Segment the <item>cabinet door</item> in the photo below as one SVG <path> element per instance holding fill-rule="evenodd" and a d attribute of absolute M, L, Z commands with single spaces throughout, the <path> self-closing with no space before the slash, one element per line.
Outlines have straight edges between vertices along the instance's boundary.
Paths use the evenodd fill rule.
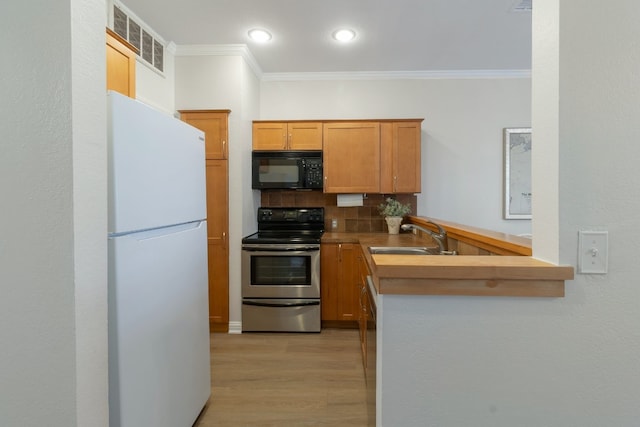
<path fill-rule="evenodd" d="M 338 244 L 326 244 L 322 243 L 321 249 L 321 319 L 331 321 L 338 320 L 338 299 L 340 276 L 340 268 L 338 260 Z"/>
<path fill-rule="evenodd" d="M 358 319 L 361 350 L 363 365 L 366 368 L 367 326 L 368 313 L 367 310 L 368 301 L 367 278 L 369 272 L 365 257 L 360 248 L 357 257 L 359 280 L 358 279 L 359 289 L 359 314 Z"/>
<path fill-rule="evenodd" d="M 136 80 L 135 73 L 136 55 L 135 48 L 111 30 L 107 28 L 106 41 L 106 71 L 107 83 L 106 81 L 107 90 L 113 90 L 133 98 L 137 97 L 135 86 Z"/>
<path fill-rule="evenodd" d="M 205 133 L 205 155 L 207 159 L 228 159 L 228 153 L 227 143 L 228 139 L 228 120 L 229 110 L 212 110 L 210 111 L 180 111 L 180 116 L 182 120 L 201 130 Z"/>
<path fill-rule="evenodd" d="M 323 165 L 325 177 L 324 192 L 329 193 L 379 193 L 380 189 L 380 126 L 378 122 L 354 122 L 352 123 L 325 123 L 323 130 Z"/>
<path fill-rule="evenodd" d="M 225 331 L 229 320 L 229 293 L 228 289 L 229 277 L 228 232 L 228 160 L 206 160 L 207 195 L 207 218 L 208 240 L 209 280 L 209 309 L 210 323 L 212 330 L 218 330 L 216 324 L 221 325 Z"/>
<path fill-rule="evenodd" d="M 359 300 L 358 267 L 356 261 L 356 251 L 360 245 L 349 243 L 341 243 L 339 244 L 323 244 L 321 250 L 321 282 L 322 320 L 358 321 L 359 313 Z"/>
<path fill-rule="evenodd" d="M 357 249 L 359 249 L 359 245 L 348 243 L 338 244 L 338 256 L 341 269 L 341 276 L 340 291 L 338 295 L 338 310 L 339 320 L 346 320 L 357 321 L 359 316 L 359 306 L 360 290 L 358 278 Z"/>
<path fill-rule="evenodd" d="M 401 122 L 386 122 L 381 124 L 381 161 L 380 170 L 381 178 L 380 193 L 415 193 L 421 191 L 421 121 L 403 121 Z"/>
<path fill-rule="evenodd" d="M 285 150 L 287 145 L 287 123 L 283 122 L 253 122 L 252 143 L 253 150 Z"/>
<path fill-rule="evenodd" d="M 322 122 L 292 122 L 288 124 L 288 150 L 322 150 L 322 130 L 323 132 Z"/>

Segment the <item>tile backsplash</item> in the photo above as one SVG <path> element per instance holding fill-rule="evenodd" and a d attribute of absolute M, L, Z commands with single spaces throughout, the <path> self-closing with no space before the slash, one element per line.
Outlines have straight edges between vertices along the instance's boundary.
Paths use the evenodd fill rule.
<path fill-rule="evenodd" d="M 364 194 L 363 206 L 353 207 L 337 207 L 337 194 L 327 194 L 319 190 L 304 191 L 286 190 L 261 190 L 261 207 L 325 207 L 325 231 L 330 232 L 387 232 L 387 225 L 383 218 L 378 211 L 378 206 L 388 197 L 394 197 L 403 204 L 410 203 L 414 215 L 417 201 L 416 194 L 398 194 L 394 195 L 372 194 Z M 335 220 L 336 226 L 332 227 Z"/>

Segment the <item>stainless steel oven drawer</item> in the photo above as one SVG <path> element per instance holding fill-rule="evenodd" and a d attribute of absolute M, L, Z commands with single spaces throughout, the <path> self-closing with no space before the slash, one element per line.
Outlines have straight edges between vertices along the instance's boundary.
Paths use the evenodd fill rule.
<path fill-rule="evenodd" d="M 242 308 L 242 330 L 245 332 L 320 332 L 321 328 L 321 308 L 319 299 L 248 299 L 244 298 Z"/>

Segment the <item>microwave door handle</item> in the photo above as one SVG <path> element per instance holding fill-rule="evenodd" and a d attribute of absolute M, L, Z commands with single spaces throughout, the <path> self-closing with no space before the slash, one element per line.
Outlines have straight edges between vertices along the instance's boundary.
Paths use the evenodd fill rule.
<path fill-rule="evenodd" d="M 297 163 L 298 163 L 298 170 L 299 174 L 298 179 L 299 185 L 303 187 L 306 187 L 306 162 L 304 159 L 300 158 Z"/>

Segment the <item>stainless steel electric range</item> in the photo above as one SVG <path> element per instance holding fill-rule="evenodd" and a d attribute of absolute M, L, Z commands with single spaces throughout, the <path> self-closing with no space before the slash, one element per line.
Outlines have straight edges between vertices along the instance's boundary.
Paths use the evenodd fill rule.
<path fill-rule="evenodd" d="M 320 241 L 324 228 L 324 208 L 259 208 L 257 216 L 258 224 L 258 232 L 242 239 L 242 330 L 247 332 L 254 331 L 298 332 L 321 332 L 320 279 Z"/>

